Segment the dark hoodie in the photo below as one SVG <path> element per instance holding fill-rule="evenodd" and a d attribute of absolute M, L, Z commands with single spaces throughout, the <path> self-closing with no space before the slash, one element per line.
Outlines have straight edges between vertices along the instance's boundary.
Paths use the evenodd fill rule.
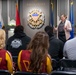
<path fill-rule="evenodd" d="M 63 59 L 63 49 L 64 43 L 60 40 L 54 37 L 53 31 L 53 27 L 49 26 L 46 26 L 45 29 L 46 32 L 49 36 L 49 48 L 48 52 L 51 56 L 53 58 L 57 60 L 61 59 L 62 57 Z"/>
<path fill-rule="evenodd" d="M 51 56 L 53 58 L 57 60 L 64 58 L 63 57 L 63 48 L 64 44 L 61 40 L 57 39 L 52 35 L 53 36 L 49 37 L 49 40 L 50 44 L 48 52 Z"/>
<path fill-rule="evenodd" d="M 20 33 L 16 33 L 7 40 L 6 49 L 11 52 L 12 55 L 14 56 L 18 56 L 18 54 L 20 51 L 21 50 L 25 50 L 27 46 L 31 39 L 23 32 L 18 32 Z"/>

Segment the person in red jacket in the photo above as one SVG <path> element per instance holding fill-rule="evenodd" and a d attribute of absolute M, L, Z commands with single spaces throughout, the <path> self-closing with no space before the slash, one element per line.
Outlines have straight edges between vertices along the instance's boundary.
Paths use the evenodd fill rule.
<path fill-rule="evenodd" d="M 11 53 L 4 49 L 5 45 L 5 40 L 6 36 L 5 38 L 6 35 L 4 30 L 2 29 L 0 29 L 0 70 L 7 70 L 11 73 L 13 73 L 13 63 Z"/>
<path fill-rule="evenodd" d="M 48 53 L 49 42 L 49 38 L 47 34 L 44 32 L 37 32 L 29 44 L 27 50 L 21 50 L 18 57 L 18 66 L 21 72 L 22 71 L 28 72 L 39 73 L 51 73 L 52 69 L 51 60 L 51 58 Z"/>

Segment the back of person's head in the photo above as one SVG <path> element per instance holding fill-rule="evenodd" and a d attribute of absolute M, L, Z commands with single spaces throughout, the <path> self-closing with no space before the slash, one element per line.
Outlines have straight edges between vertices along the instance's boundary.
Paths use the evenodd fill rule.
<path fill-rule="evenodd" d="M 5 45 L 5 41 L 6 35 L 4 30 L 2 29 L 0 29 L 0 49 L 3 49 Z"/>
<path fill-rule="evenodd" d="M 49 36 L 50 37 L 54 36 L 53 35 L 53 27 L 49 26 L 46 26 L 44 30 L 45 30 L 45 31 Z"/>
<path fill-rule="evenodd" d="M 3 25 L 2 29 L 6 30 L 5 29 L 5 26 Z"/>
<path fill-rule="evenodd" d="M 24 31 L 24 27 L 21 25 L 17 26 L 16 25 L 14 32 L 15 33 L 19 33 Z"/>
<path fill-rule="evenodd" d="M 32 51 L 30 58 L 30 63 L 31 61 L 30 65 L 30 69 L 32 69 L 32 72 L 39 72 L 41 68 L 41 64 L 43 60 L 44 61 L 48 52 L 49 42 L 49 38 L 47 34 L 48 33 L 43 32 L 39 31 L 41 32 L 37 32 L 29 44 L 28 47 L 29 50 L 33 50 Z"/>

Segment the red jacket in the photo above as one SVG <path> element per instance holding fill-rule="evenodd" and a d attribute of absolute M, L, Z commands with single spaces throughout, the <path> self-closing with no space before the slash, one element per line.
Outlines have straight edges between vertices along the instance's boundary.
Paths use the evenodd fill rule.
<path fill-rule="evenodd" d="M 31 71 L 27 69 L 29 69 L 30 62 L 30 59 L 31 51 L 29 50 L 23 50 L 21 54 L 20 62 L 22 71 L 26 71 L 30 72 Z M 43 63 L 41 72 L 44 73 L 46 73 L 46 67 L 45 62 L 41 62 Z"/>
<path fill-rule="evenodd" d="M 6 70 L 8 70 L 7 65 L 6 56 L 6 52 L 8 51 L 4 50 L 0 50 L 0 69 L 3 70 L 1 69 Z"/>

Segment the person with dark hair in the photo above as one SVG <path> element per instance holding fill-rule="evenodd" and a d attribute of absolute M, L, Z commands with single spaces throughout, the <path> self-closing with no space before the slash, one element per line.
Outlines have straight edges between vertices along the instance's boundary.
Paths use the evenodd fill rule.
<path fill-rule="evenodd" d="M 49 40 L 50 44 L 48 53 L 52 56 L 51 57 L 57 60 L 64 58 L 63 57 L 63 49 L 64 43 L 60 40 L 54 37 L 53 31 L 53 27 L 49 26 L 46 26 L 44 30 L 45 30 L 45 31 L 49 36 Z"/>
<path fill-rule="evenodd" d="M 51 58 L 49 54 L 48 53 L 49 43 L 49 39 L 48 35 L 44 32 L 40 32 L 42 31 L 39 32 L 38 31 L 32 39 L 28 46 L 27 50 L 24 50 L 20 51 L 18 58 L 18 64 L 20 71 L 30 72 L 37 73 L 50 73 L 52 71 Z"/>
<path fill-rule="evenodd" d="M 68 40 L 69 40 L 71 36 L 70 33 L 71 29 L 72 31 L 71 23 L 68 19 L 67 21 L 67 16 L 64 14 L 62 14 L 60 18 L 60 21 L 58 25 L 55 29 L 56 31 L 57 29 L 57 34 L 58 38 L 64 42 L 64 43 Z"/>
<path fill-rule="evenodd" d="M 20 25 L 18 26 L 16 26 L 14 31 L 14 35 L 12 36 L 7 40 L 6 49 L 11 52 L 13 56 L 18 56 L 18 53 L 21 52 L 19 51 L 23 49 L 24 51 L 27 47 L 27 46 L 31 39 L 30 40 L 30 36 L 29 38 L 24 32 L 24 27 Z"/>
<path fill-rule="evenodd" d="M 18 26 L 16 26 L 14 32 L 15 33 L 23 32 L 24 31 L 24 27 L 20 25 Z"/>

